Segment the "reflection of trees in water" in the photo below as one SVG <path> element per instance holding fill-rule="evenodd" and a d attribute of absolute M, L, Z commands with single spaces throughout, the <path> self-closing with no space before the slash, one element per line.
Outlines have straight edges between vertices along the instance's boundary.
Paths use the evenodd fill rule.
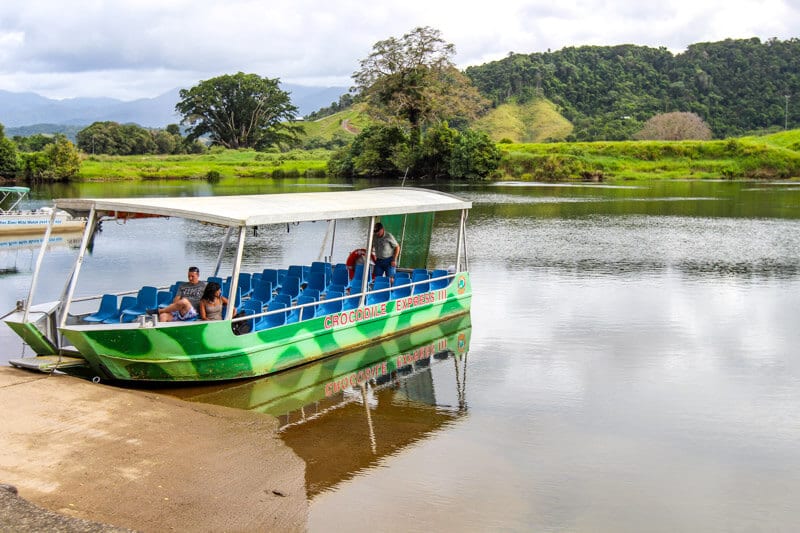
<path fill-rule="evenodd" d="M 769 279 L 788 279 L 797 278 L 800 273 L 800 264 L 793 262 L 785 262 L 764 260 L 756 263 L 746 262 L 700 261 L 685 261 L 677 266 L 680 271 L 692 277 L 704 278 L 710 276 L 721 277 L 727 277 Z"/>
<path fill-rule="evenodd" d="M 675 263 L 665 261 L 645 260 L 638 261 L 628 260 L 615 261 L 596 259 L 577 259 L 572 261 L 544 260 L 538 259 L 534 261 L 511 261 L 502 266 L 513 271 L 552 270 L 562 276 L 571 274 L 577 277 L 586 277 L 587 275 L 622 276 L 626 274 L 646 274 L 661 273 L 668 270 L 674 270 L 693 278 L 708 278 L 729 277 L 761 279 L 790 279 L 800 277 L 800 262 L 763 260 L 755 262 L 737 262 L 718 260 L 686 260 Z"/>

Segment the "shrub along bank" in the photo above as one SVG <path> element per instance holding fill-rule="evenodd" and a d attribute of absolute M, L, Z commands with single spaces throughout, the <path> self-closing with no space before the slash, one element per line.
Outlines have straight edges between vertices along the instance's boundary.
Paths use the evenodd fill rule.
<path fill-rule="evenodd" d="M 327 150 L 295 150 L 283 153 L 258 152 L 254 150 L 232 150 L 213 148 L 208 153 L 200 155 L 166 155 L 110 156 L 102 155 L 86 156 L 82 163 L 78 178 L 85 180 L 120 179 L 143 179 L 194 178 L 209 179 L 239 177 L 269 178 L 322 177 L 326 176 L 326 165 L 331 153 Z"/>
<path fill-rule="evenodd" d="M 502 154 L 500 169 L 491 177 L 497 179 L 543 181 L 647 179 L 775 179 L 800 178 L 800 129 L 766 136 L 710 141 L 629 141 L 615 142 L 499 144 Z M 323 177 L 327 176 L 327 164 L 333 152 L 329 150 L 296 150 L 284 153 L 269 153 L 246 150 L 212 149 L 209 153 L 200 155 L 144 156 L 84 156 L 77 179 L 90 180 L 108 179 L 221 178 L 250 177 L 263 178 Z"/>
<path fill-rule="evenodd" d="M 499 173 L 506 179 L 540 181 L 674 178 L 719 179 L 777 179 L 800 178 L 800 129 L 762 137 L 750 137 L 713 141 L 639 141 L 564 143 L 499 144 L 503 153 Z"/>

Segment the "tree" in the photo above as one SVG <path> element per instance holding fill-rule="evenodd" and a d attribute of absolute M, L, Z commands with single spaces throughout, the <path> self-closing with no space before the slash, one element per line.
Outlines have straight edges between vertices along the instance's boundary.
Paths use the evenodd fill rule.
<path fill-rule="evenodd" d="M 484 179 L 498 168 L 501 158 L 501 152 L 486 133 L 468 130 L 460 134 L 452 150 L 449 172 L 452 177 L 471 179 Z"/>
<path fill-rule="evenodd" d="M 452 151 L 459 137 L 459 132 L 449 127 L 447 121 L 429 128 L 425 132 L 416 154 L 416 158 L 413 164 L 414 176 L 426 176 L 434 179 L 448 177 Z"/>
<path fill-rule="evenodd" d="M 712 138 L 712 133 L 710 128 L 697 114 L 688 112 L 674 112 L 656 115 L 648 120 L 640 131 L 632 137 L 639 140 L 707 140 Z"/>
<path fill-rule="evenodd" d="M 54 181 L 67 181 L 77 175 L 80 169 L 81 162 L 78 150 L 63 134 L 58 134 L 53 137 L 53 142 L 46 145 L 42 151 L 26 152 L 21 154 L 21 170 L 26 180 L 33 181 L 49 180 Z"/>
<path fill-rule="evenodd" d="M 454 67 L 452 60 L 455 50 L 454 44 L 444 42 L 438 30 L 428 27 L 418 27 L 399 39 L 394 37 L 376 43 L 371 54 L 360 62 L 360 69 L 352 75 L 356 85 L 355 89 L 368 104 L 371 114 L 385 121 L 404 121 L 411 130 L 411 140 L 415 143 L 420 140 L 423 127 L 428 124 L 459 117 L 473 118 L 488 105 L 488 101 L 481 97 L 468 79 Z"/>
<path fill-rule="evenodd" d="M 357 135 L 351 146 L 343 148 L 335 153 L 328 162 L 328 168 L 332 174 L 341 176 L 354 177 L 358 176 L 375 177 L 391 175 L 398 175 L 401 166 L 407 165 L 407 159 L 409 139 L 402 129 L 389 125 L 370 125 Z"/>
<path fill-rule="evenodd" d="M 480 179 L 489 175 L 498 168 L 501 153 L 485 133 L 468 130 L 461 132 L 448 126 L 446 122 L 427 129 L 420 143 L 413 144 L 409 136 L 399 127 L 392 125 L 371 125 L 358 134 L 352 145 L 337 151 L 328 163 L 328 170 L 333 175 L 347 177 L 372 177 L 401 176 L 408 167 L 411 176 L 417 178 L 426 177 L 434 179 L 464 178 L 469 179 Z"/>
<path fill-rule="evenodd" d="M 17 147 L 20 152 L 27 152 L 42 151 L 46 146 L 55 142 L 55 137 L 52 135 L 47 135 L 39 133 L 24 137 L 26 136 L 14 136 L 12 140 L 16 143 Z"/>
<path fill-rule="evenodd" d="M 0 177 L 5 178 L 15 178 L 18 168 L 18 161 L 16 145 L 9 139 L 5 137 L 4 125 L 0 124 Z"/>
<path fill-rule="evenodd" d="M 295 143 L 302 128 L 289 122 L 296 117 L 298 110 L 291 102 L 289 94 L 279 88 L 279 80 L 240 72 L 234 75 L 225 75 L 202 81 L 191 89 L 179 91 L 180 100 L 175 108 L 183 117 L 181 123 L 189 125 L 187 139 L 192 141 L 206 135 L 210 137 L 211 143 L 233 149 L 244 148 L 253 148 L 260 150 L 282 143 Z"/>
<path fill-rule="evenodd" d="M 81 163 L 80 156 L 77 149 L 74 144 L 67 139 L 64 135 L 59 134 L 55 136 L 55 142 L 46 146 L 44 152 L 50 161 L 50 171 L 56 179 L 67 180 L 77 175 L 80 169 Z"/>

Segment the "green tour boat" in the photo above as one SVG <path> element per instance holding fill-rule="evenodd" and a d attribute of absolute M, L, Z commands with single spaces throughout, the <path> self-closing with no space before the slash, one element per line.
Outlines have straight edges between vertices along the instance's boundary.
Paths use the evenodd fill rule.
<path fill-rule="evenodd" d="M 163 382 L 202 382 L 230 380 L 268 375 L 408 333 L 469 313 L 472 293 L 467 265 L 466 222 L 471 202 L 446 193 L 419 188 L 391 187 L 348 191 L 228 196 L 84 199 L 58 199 L 54 206 L 88 220 L 77 255 L 60 297 L 52 302 L 34 303 L 46 245 L 40 250 L 27 298 L 3 319 L 37 355 L 11 360 L 14 366 L 50 371 L 56 368 L 108 380 Z M 219 320 L 160 321 L 157 309 L 172 302 L 178 285 L 111 288 L 103 294 L 76 296 L 75 291 L 89 244 L 99 222 L 113 220 L 131 226 L 154 217 L 181 218 L 194 223 L 224 227 L 215 270 L 207 281 L 217 280 L 230 301 Z M 354 219 L 365 220 L 364 248 L 353 250 L 345 261 L 333 262 L 333 236 L 330 256 L 306 265 L 264 265 L 264 269 L 242 268 L 247 241 L 261 226 L 284 226 L 316 222 L 328 223 L 328 235 L 336 236 L 336 223 Z M 394 277 L 375 276 L 367 253 L 379 235 L 379 222 L 392 230 L 403 254 Z M 447 241 L 453 244 L 446 264 L 427 265 L 433 214 L 444 211 L 456 212 L 459 220 Z M 232 257 L 230 268 L 223 268 L 223 257 Z M 417 229 L 413 236 L 405 234 L 408 226 Z M 43 240 L 47 243 L 53 224 L 49 226 Z"/>

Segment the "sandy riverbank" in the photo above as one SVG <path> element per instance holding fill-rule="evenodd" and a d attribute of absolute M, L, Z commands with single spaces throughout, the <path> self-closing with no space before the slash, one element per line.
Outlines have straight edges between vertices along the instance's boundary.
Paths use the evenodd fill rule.
<path fill-rule="evenodd" d="M 3 407 L 3 423 L 0 432 L 0 482 L 15 486 L 24 500 L 64 515 L 141 531 L 305 530 L 307 510 L 303 462 L 276 437 L 276 421 L 263 415 L 215 406 L 185 402 L 145 391 L 126 390 L 92 383 L 66 376 L 39 374 L 0 366 L 0 403 Z"/>

